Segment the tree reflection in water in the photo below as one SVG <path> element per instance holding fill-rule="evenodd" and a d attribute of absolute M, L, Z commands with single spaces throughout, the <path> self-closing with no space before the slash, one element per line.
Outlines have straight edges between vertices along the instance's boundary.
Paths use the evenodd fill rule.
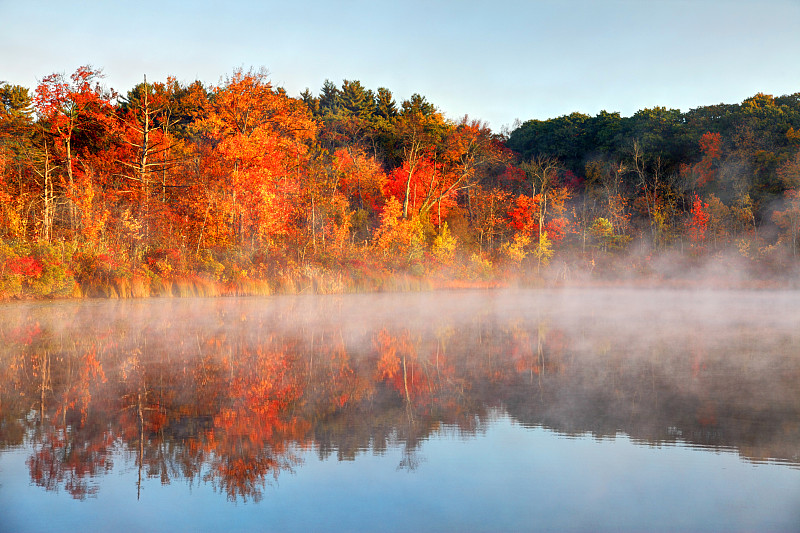
<path fill-rule="evenodd" d="M 603 315 L 594 308 L 542 307 L 538 299 L 500 309 L 497 304 L 470 307 L 453 295 L 449 308 L 433 307 L 430 297 L 413 309 L 416 314 L 359 314 L 363 301 L 344 298 L 81 304 L 20 305 L 2 315 L 0 450 L 23 443 L 31 451 L 27 462 L 32 482 L 48 490 L 67 490 L 75 499 L 90 497 L 97 493 L 99 477 L 115 469 L 114 457 L 126 456 L 137 467 L 139 489 L 144 478 L 209 483 L 233 501 L 259 501 L 267 484 L 302 465 L 303 453 L 313 449 L 320 456 L 350 461 L 365 450 L 380 454 L 395 444 L 404 446 L 399 468 L 412 470 L 424 459 L 418 455 L 420 443 L 441 430 L 473 435 L 489 423 L 489 412 L 501 408 L 522 425 L 541 426 L 569 435 L 590 434 L 601 437 L 624 432 L 640 443 L 655 444 L 682 442 L 702 447 L 733 448 L 747 461 L 778 460 L 797 464 L 800 435 L 800 360 L 795 353 L 800 337 L 796 330 L 770 324 L 670 315 L 663 330 L 652 326 L 652 306 L 619 316 L 605 304 Z"/>

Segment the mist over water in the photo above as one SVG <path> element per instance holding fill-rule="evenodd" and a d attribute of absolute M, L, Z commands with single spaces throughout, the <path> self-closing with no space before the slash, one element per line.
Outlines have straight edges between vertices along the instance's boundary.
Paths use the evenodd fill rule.
<path fill-rule="evenodd" d="M 213 495 L 214 509 L 241 530 L 257 529 L 235 503 L 273 515 L 297 485 L 337 486 L 349 479 L 348 463 L 374 485 L 363 495 L 398 520 L 391 528 L 343 497 L 335 513 L 361 512 L 359 520 L 330 523 L 315 514 L 313 502 L 293 503 L 306 520 L 282 514 L 284 529 L 369 530 L 434 529 L 520 530 L 529 518 L 531 491 L 548 490 L 551 510 L 538 509 L 540 523 L 559 530 L 737 530 L 793 530 L 800 521 L 794 504 L 800 497 L 800 292 L 760 290 L 575 289 L 555 290 L 442 291 L 433 293 L 253 298 L 11 303 L 0 305 L 0 513 L 9 511 L 20 531 L 27 522 L 9 505 L 12 487 L 26 486 L 26 506 L 51 493 L 75 502 L 68 511 L 79 516 L 93 500 L 120 507 L 137 501 L 144 517 L 156 512 L 151 493 L 168 490 L 169 498 L 186 498 L 185 486 Z M 678 507 L 691 495 L 675 488 L 681 483 L 710 483 L 717 496 L 674 524 L 663 506 Z M 412 520 L 408 497 L 447 493 L 429 512 L 427 528 Z M 597 501 L 580 498 L 582 483 L 605 486 L 604 505 L 623 510 L 624 519 L 598 514 Z M 477 452 L 488 467 L 446 469 L 449 463 Z M 549 480 L 513 474 L 535 466 L 563 472 Z M 468 481 L 482 503 L 467 504 L 472 497 L 452 488 Z M 618 484 L 647 486 L 645 502 Z M 572 523 L 553 509 L 583 509 Z M 722 468 L 714 462 L 719 453 L 736 460 Z M 761 495 L 742 505 L 742 495 L 756 490 Z M 175 516 L 162 527 L 187 527 Z M 720 514 L 735 503 L 739 510 L 726 518 Z M 607 473 L 608 460 L 618 465 L 617 474 Z M 769 503 L 772 515 L 757 510 Z M 697 450 L 690 458 L 678 450 Z M 532 456 L 544 463 L 530 466 Z M 104 530 L 96 523 L 85 530 Z"/>

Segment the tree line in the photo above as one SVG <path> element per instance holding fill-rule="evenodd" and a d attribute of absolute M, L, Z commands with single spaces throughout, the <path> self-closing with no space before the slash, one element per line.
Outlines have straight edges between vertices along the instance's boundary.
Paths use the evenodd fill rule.
<path fill-rule="evenodd" d="M 398 103 L 388 88 L 367 89 L 358 80 L 326 81 L 316 95 L 307 89 L 296 98 L 273 86 L 265 70 L 235 70 L 217 85 L 146 79 L 122 96 L 102 84 L 102 71 L 86 66 L 70 74 L 49 74 L 34 88 L 0 84 L 0 293 L 4 296 L 203 294 L 410 289 L 414 287 L 618 276 L 632 272 L 655 279 L 665 275 L 653 258 L 662 252 L 676 252 L 689 265 L 715 258 L 734 262 L 762 275 L 784 274 L 797 266 L 800 210 L 800 93 L 775 98 L 761 93 L 738 104 L 701 107 L 684 113 L 663 108 L 645 109 L 628 118 L 604 111 L 593 117 L 577 113 L 545 121 L 529 120 L 507 134 L 493 132 L 478 119 L 447 119 L 436 106 L 418 93 Z"/>

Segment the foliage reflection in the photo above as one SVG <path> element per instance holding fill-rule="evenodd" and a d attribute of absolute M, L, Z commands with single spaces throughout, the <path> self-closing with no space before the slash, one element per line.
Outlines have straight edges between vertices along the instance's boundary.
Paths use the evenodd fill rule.
<path fill-rule="evenodd" d="M 499 408 L 523 425 L 547 427 L 564 434 L 606 437 L 622 432 L 644 444 L 685 443 L 698 447 L 733 448 L 747 461 L 776 460 L 799 464 L 800 361 L 792 354 L 800 339 L 793 330 L 760 331 L 717 324 L 714 329 L 684 326 L 637 337 L 635 324 L 619 328 L 619 320 L 587 315 L 569 318 L 525 309 L 500 316 L 492 312 L 447 313 L 420 311 L 416 320 L 377 315 L 370 320 L 356 319 L 358 303 L 330 299 L 321 313 L 316 302 L 245 300 L 75 305 L 65 304 L 18 306 L 2 315 L 0 450 L 25 444 L 31 481 L 48 490 L 64 490 L 80 500 L 98 492 L 100 478 L 123 460 L 137 465 L 139 490 L 144 478 L 211 484 L 231 500 L 259 501 L 267 484 L 301 466 L 306 451 L 350 461 L 363 452 L 381 453 L 393 445 L 404 448 L 400 468 L 416 468 L 420 442 L 444 430 L 469 436 L 485 427 Z"/>

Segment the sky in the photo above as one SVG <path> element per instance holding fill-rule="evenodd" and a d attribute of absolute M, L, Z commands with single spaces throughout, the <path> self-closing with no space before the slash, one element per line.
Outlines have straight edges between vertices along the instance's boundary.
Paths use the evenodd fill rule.
<path fill-rule="evenodd" d="M 0 0 L 0 81 L 34 88 L 40 79 L 55 72 L 70 74 L 83 64 L 104 70 L 104 85 L 124 94 L 147 75 L 148 81 L 163 81 L 170 75 L 185 83 L 219 84 L 237 68 L 267 68 L 272 83 L 296 97 L 306 88 L 318 95 L 324 81 L 358 80 L 367 88 L 388 87 L 399 103 L 414 93 L 422 94 L 452 121 L 465 116 L 486 121 L 496 131 L 513 127 L 515 120 L 548 119 L 575 112 L 594 115 L 603 110 L 629 116 L 641 109 L 658 106 L 684 111 L 706 105 L 739 102 L 761 91 L 776 96 L 800 92 L 800 0 L 411 0 L 397 1 L 327 0 L 281 1 L 231 0 L 223 1 Z"/>

